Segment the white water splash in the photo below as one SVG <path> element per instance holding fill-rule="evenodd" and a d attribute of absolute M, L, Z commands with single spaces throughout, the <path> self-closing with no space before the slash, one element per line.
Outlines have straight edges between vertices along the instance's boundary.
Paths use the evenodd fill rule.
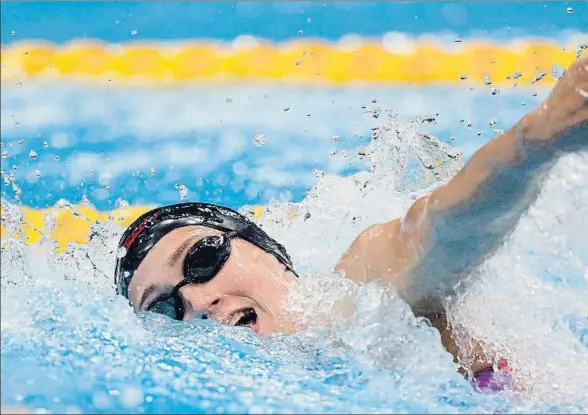
<path fill-rule="evenodd" d="M 374 139 L 365 152 L 372 169 L 349 177 L 318 174 L 319 180 L 302 203 L 272 202 L 259 222 L 268 232 L 286 245 L 299 269 L 305 276 L 294 284 L 288 306 L 312 318 L 314 324 L 303 333 L 284 340 L 287 346 L 313 343 L 334 352 L 349 353 L 362 364 L 381 370 L 391 369 L 416 376 L 405 378 L 401 386 L 373 381 L 372 396 L 434 396 L 439 393 L 439 385 L 448 379 L 460 381 L 450 357 L 441 347 L 437 332 L 412 315 L 407 306 L 390 290 L 375 285 L 359 286 L 331 273 L 336 261 L 357 234 L 370 225 L 400 217 L 416 198 L 451 178 L 463 164 L 461 154 L 445 144 L 418 132 L 416 123 L 402 124 L 392 115 L 383 127 L 374 130 Z M 588 399 L 581 372 L 588 362 L 587 339 L 571 328 L 570 318 L 577 327 L 588 317 L 587 222 L 585 207 L 588 203 L 588 157 L 581 155 L 563 158 L 553 171 L 541 197 L 521 222 L 507 243 L 476 272 L 463 295 L 449 301 L 451 322 L 485 343 L 487 352 L 509 359 L 515 370 L 524 401 L 509 404 L 509 412 L 539 411 L 546 408 L 534 406 L 542 402 L 573 404 L 572 413 L 586 407 Z M 122 299 L 114 300 L 112 274 L 120 228 L 112 224 L 97 224 L 92 227 L 90 240 L 86 246 L 70 245 L 64 254 L 53 255 L 50 240 L 32 247 L 8 238 L 2 245 L 2 336 L 21 336 L 32 339 L 44 333 L 38 328 L 40 320 L 77 316 L 80 321 L 92 318 L 92 313 L 79 313 L 84 298 L 97 306 L 95 312 L 119 323 L 111 327 L 138 338 L 146 334 L 128 329 L 136 319 Z M 21 222 L 22 210 L 3 201 L 3 224 L 12 230 Z M 333 320 L 334 310 L 344 307 L 348 298 L 357 312 L 344 321 Z M 46 292 L 74 292 L 61 303 L 45 305 L 44 301 L 59 301 Z M 498 411 L 500 406 L 478 406 L 473 410 Z M 102 301 L 112 301 L 112 309 L 104 309 Z M 435 412 L 436 403 L 426 409 Z"/>
<path fill-rule="evenodd" d="M 582 368 L 588 364 L 588 220 L 585 207 L 588 200 L 588 154 L 565 156 L 552 171 L 538 200 L 519 224 L 516 230 L 503 247 L 476 272 L 476 283 L 451 304 L 454 325 L 463 327 L 476 338 L 484 342 L 487 350 L 511 361 L 524 396 L 546 402 L 588 402 L 588 393 Z"/>
<path fill-rule="evenodd" d="M 472 337 L 482 342 L 487 353 L 493 357 L 507 359 L 513 368 L 520 395 L 532 402 L 581 403 L 588 406 L 583 367 L 588 363 L 588 220 L 585 207 L 588 203 L 588 155 L 584 153 L 563 157 L 553 169 L 538 199 L 500 250 L 471 276 L 462 295 L 448 299 L 450 321 L 457 329 L 458 342 L 466 350 Z M 462 161 L 459 153 L 445 145 L 435 146 L 435 140 L 425 139 L 429 145 L 423 153 L 423 136 L 417 133 L 414 125 L 400 125 L 393 119 L 377 134 L 380 138 L 371 143 L 372 172 L 362 172 L 351 177 L 323 176 L 301 204 L 272 203 L 260 221 L 269 232 L 285 242 L 296 263 L 320 281 L 303 281 L 294 297 L 305 304 L 309 316 L 332 315 L 336 306 L 330 299 L 347 295 L 369 304 L 357 308 L 362 317 L 356 319 L 353 328 L 330 334 L 329 341 L 342 341 L 362 355 L 366 349 L 379 350 L 370 356 L 372 365 L 415 359 L 409 370 L 434 371 L 431 362 L 439 363 L 439 358 L 427 360 L 415 356 L 439 352 L 430 347 L 428 351 L 419 348 L 418 336 L 412 338 L 406 307 L 397 299 L 385 299 L 381 288 L 376 298 L 368 296 L 373 287 L 358 290 L 331 283 L 319 272 L 333 269 L 338 258 L 357 234 L 370 225 L 401 216 L 416 198 L 454 175 Z M 421 170 L 404 182 L 402 166 L 416 155 L 421 163 Z M 434 165 L 441 160 L 441 167 L 430 171 L 422 166 Z M 311 305 L 321 303 L 322 311 Z M 293 210 L 298 214 L 293 218 L 288 213 Z M 422 180 L 428 172 L 430 181 Z"/>

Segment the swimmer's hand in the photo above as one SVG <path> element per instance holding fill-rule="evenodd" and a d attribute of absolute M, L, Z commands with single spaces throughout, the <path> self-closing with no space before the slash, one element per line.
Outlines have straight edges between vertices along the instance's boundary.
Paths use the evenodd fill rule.
<path fill-rule="evenodd" d="M 588 55 L 576 60 L 565 73 L 546 100 L 534 110 L 523 118 L 518 126 L 522 147 L 523 157 L 544 156 L 538 153 L 554 150 L 570 152 L 588 148 Z M 531 154 L 524 154 L 527 150 Z"/>
<path fill-rule="evenodd" d="M 537 108 L 525 116 L 511 129 L 486 144 L 475 153 L 460 172 L 446 185 L 438 188 L 429 195 L 416 201 L 403 218 L 368 228 L 353 243 L 340 260 L 337 269 L 355 281 L 366 282 L 375 280 L 392 285 L 417 314 L 426 316 L 444 312 L 444 298 L 454 293 L 457 286 L 504 241 L 505 237 L 514 229 L 519 219 L 536 199 L 544 177 L 560 154 L 588 149 L 588 56 L 575 61 L 558 83 L 548 98 Z"/>

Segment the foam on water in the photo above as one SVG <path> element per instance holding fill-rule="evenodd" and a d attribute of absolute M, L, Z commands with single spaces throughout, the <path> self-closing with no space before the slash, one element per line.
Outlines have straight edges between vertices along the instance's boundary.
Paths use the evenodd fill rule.
<path fill-rule="evenodd" d="M 588 219 L 585 208 L 588 197 L 588 155 L 584 153 L 563 157 L 552 170 L 537 201 L 500 249 L 464 283 L 456 298 L 448 299 L 451 322 L 461 334 L 459 341 L 465 351 L 472 337 L 482 342 L 491 356 L 507 358 L 514 368 L 520 395 L 537 402 L 582 402 L 585 406 L 588 399 L 582 367 L 588 362 Z M 400 125 L 392 120 L 376 134 L 380 139 L 372 142 L 373 173 L 360 173 L 353 178 L 323 177 L 307 198 L 296 208 L 313 214 L 307 219 L 298 221 L 296 230 L 282 236 L 298 259 L 313 265 L 324 264 L 325 270 L 334 267 L 337 258 L 360 231 L 369 225 L 402 215 L 411 202 L 433 186 L 443 182 L 455 173 L 461 162 L 459 154 L 447 146 L 427 148 L 426 154 L 435 161 L 443 161 L 440 171 L 432 175 L 436 180 L 407 194 L 403 180 L 402 161 L 412 157 L 411 145 L 422 143 L 423 136 L 416 132 L 413 125 Z M 313 297 L 311 291 L 299 297 L 315 302 L 329 295 L 323 292 Z M 268 227 L 281 222 L 268 215 L 261 220 Z M 423 174 L 419 171 L 409 179 L 412 186 Z M 301 235 L 306 240 L 304 245 L 295 242 Z M 405 147 L 389 135 L 401 137 Z M 384 327 L 391 322 L 387 314 Z M 305 249 L 309 246 L 318 247 L 314 251 Z M 383 343 L 391 338 L 381 337 Z"/>
<path fill-rule="evenodd" d="M 588 202 L 588 156 L 565 156 L 552 171 L 540 197 L 504 246 L 465 283 L 456 298 L 448 299 L 451 323 L 464 334 L 458 340 L 466 347 L 470 335 L 484 343 L 488 352 L 510 360 L 517 379 L 517 393 L 477 394 L 457 372 L 451 356 L 441 347 L 438 333 L 414 315 L 392 290 L 372 284 L 360 286 L 332 273 L 336 261 L 355 236 L 368 225 L 399 217 L 417 197 L 452 177 L 464 161 L 457 150 L 417 131 L 418 123 L 402 124 L 392 115 L 382 127 L 374 130 L 374 138 L 365 152 L 372 169 L 347 178 L 317 173 L 318 182 L 301 203 L 272 202 L 259 222 L 271 234 L 286 245 L 303 277 L 294 283 L 286 305 L 310 325 L 297 335 L 264 340 L 241 328 L 221 327 L 213 323 L 180 323 L 154 315 L 135 316 L 124 299 L 115 296 L 112 277 L 117 241 L 122 229 L 112 224 L 94 224 L 87 246 L 71 245 L 64 254 L 54 255 L 50 240 L 32 247 L 10 238 L 2 244 L 2 405 L 22 405 L 53 412 L 79 412 L 302 413 L 373 412 L 470 413 L 587 412 L 588 398 L 582 373 L 588 362 L 588 223 L 584 208 Z M 3 202 L 5 226 L 15 228 L 21 213 L 18 207 Z"/>

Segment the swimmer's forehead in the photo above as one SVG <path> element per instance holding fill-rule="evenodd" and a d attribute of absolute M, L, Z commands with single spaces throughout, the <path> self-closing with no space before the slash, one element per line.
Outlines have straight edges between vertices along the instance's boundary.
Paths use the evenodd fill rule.
<path fill-rule="evenodd" d="M 146 256 L 142 264 L 152 264 L 154 259 L 159 260 L 164 259 L 166 264 L 173 265 L 174 256 L 183 251 L 188 245 L 193 244 L 209 236 L 221 234 L 224 233 L 219 230 L 204 226 L 198 225 L 196 226 L 188 226 L 176 229 L 170 232 L 157 242 L 151 250 Z M 142 267 L 140 266 L 137 272 Z"/>
<path fill-rule="evenodd" d="M 173 282 L 167 280 L 171 272 L 177 265 L 181 261 L 189 247 L 208 236 L 222 234 L 223 232 L 216 229 L 199 225 L 194 226 L 188 226 L 176 229 L 170 232 L 157 242 L 141 263 L 130 282 L 129 291 L 131 303 L 138 305 L 148 289 L 152 291 L 154 287 L 164 287 Z"/>

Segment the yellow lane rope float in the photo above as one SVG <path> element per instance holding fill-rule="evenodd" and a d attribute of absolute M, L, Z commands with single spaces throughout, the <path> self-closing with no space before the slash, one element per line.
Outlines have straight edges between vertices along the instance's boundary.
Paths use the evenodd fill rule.
<path fill-rule="evenodd" d="M 1 56 L 1 82 L 21 82 L 28 79 L 51 81 L 66 79 L 77 79 L 91 82 L 168 85 L 192 82 L 197 83 L 255 81 L 270 81 L 333 84 L 355 82 L 384 83 L 448 83 L 471 82 L 514 83 L 527 83 L 544 75 L 543 83 L 552 83 L 556 80 L 549 74 L 555 64 L 566 68 L 575 59 L 578 52 L 574 45 L 568 46 L 544 40 L 527 41 L 520 39 L 504 44 L 475 40 L 443 45 L 430 40 L 403 38 L 399 41 L 360 39 L 353 42 L 330 43 L 319 39 L 295 41 L 276 44 L 245 36 L 231 42 L 197 41 L 169 43 L 139 43 L 107 44 L 94 41 L 75 41 L 62 45 L 32 41 L 16 43 L 2 47 Z"/>
<path fill-rule="evenodd" d="M 94 82 L 166 85 L 187 83 L 234 82 L 246 80 L 336 84 L 352 82 L 390 83 L 473 82 L 498 83 L 529 82 L 542 78 L 541 83 L 553 83 L 556 79 L 548 74 L 555 65 L 566 68 L 578 55 L 577 48 L 545 41 L 514 40 L 507 45 L 481 41 L 470 41 L 442 46 L 430 40 L 417 40 L 404 37 L 395 41 L 357 39 L 353 42 L 331 43 L 319 40 L 300 41 L 275 44 L 245 36 L 227 44 L 199 41 L 170 43 L 130 43 L 115 45 L 85 41 L 74 41 L 64 45 L 56 45 L 44 42 L 21 42 L 2 47 L 0 58 L 2 82 L 22 82 L 29 79 L 48 81 L 71 79 Z M 58 242 L 60 250 L 64 250 L 69 242 L 86 243 L 90 225 L 96 221 L 113 220 L 126 226 L 150 207 L 135 206 L 102 213 L 88 206 L 78 206 L 76 215 L 70 208 L 34 210 L 23 206 L 23 222 L 15 236 L 24 238 L 28 243 L 37 243 L 43 236 L 46 214 L 56 213 L 56 225 L 49 236 Z M 256 206 L 253 213 L 257 218 L 263 213 L 263 207 Z M 3 224 L 0 230 L 3 239 L 8 233 Z"/>
<path fill-rule="evenodd" d="M 58 243 L 58 252 L 64 251 L 69 242 L 84 244 L 88 241 L 89 227 L 97 221 L 113 221 L 124 226 L 128 226 L 139 216 L 154 206 L 132 206 L 120 208 L 110 211 L 99 211 L 89 206 L 79 205 L 72 208 L 67 207 L 57 208 L 35 209 L 23 206 L 19 206 L 23 214 L 22 223 L 12 236 L 18 238 L 23 238 L 29 245 L 39 242 L 44 236 L 47 216 L 55 215 L 55 225 L 48 236 Z M 257 218 L 263 214 L 263 206 L 253 206 L 253 215 Z M 3 223 L 0 227 L 0 238 L 6 238 L 8 232 Z M 6 211 L 0 211 L 4 223 Z"/>

